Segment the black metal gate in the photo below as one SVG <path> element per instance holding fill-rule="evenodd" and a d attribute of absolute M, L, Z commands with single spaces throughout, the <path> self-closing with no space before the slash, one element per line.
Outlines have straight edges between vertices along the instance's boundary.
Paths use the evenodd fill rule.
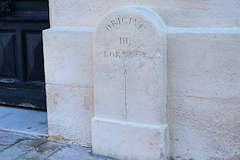
<path fill-rule="evenodd" d="M 42 41 L 42 35 L 41 33 L 43 29 L 49 28 L 48 7 L 48 0 L 0 0 L 0 104 L 4 104 L 16 106 L 28 107 L 38 109 L 46 110 L 46 106 L 44 74 L 43 52 Z"/>

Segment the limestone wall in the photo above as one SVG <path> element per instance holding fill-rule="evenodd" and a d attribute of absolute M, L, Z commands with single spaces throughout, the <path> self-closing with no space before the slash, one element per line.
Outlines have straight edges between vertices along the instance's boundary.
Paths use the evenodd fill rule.
<path fill-rule="evenodd" d="M 240 1 L 236 0 L 200 0 L 196 1 L 192 0 L 187 1 L 185 0 L 50 0 L 51 19 L 51 23 L 52 27 L 95 27 L 98 20 L 105 14 L 110 10 L 127 5 L 140 5 L 152 8 L 161 15 L 166 24 L 173 27 L 236 27 L 240 25 Z"/>
<path fill-rule="evenodd" d="M 168 65 L 168 100 L 167 104 L 168 116 L 168 122 L 170 129 L 170 143 L 171 155 L 176 159 L 213 160 L 235 160 L 240 158 L 240 60 L 240 0 L 203 0 L 199 1 L 173 0 L 98 0 L 50 0 L 50 9 L 51 29 L 44 32 L 44 45 L 46 80 L 47 86 L 49 124 L 49 133 L 53 138 L 60 137 L 65 140 L 91 146 L 91 140 L 89 127 L 91 117 L 93 113 L 92 91 L 91 68 L 92 48 L 96 24 L 103 15 L 113 9 L 127 5 L 141 5 L 152 8 L 161 16 L 167 25 L 168 39 L 167 43 Z"/>

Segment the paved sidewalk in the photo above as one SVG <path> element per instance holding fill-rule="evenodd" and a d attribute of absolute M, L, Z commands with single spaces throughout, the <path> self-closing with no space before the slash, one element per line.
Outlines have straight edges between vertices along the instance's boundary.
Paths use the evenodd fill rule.
<path fill-rule="evenodd" d="M 37 137 L 19 133 L 4 131 L 0 131 L 0 160 L 113 160 L 113 159 L 97 156 L 91 154 L 91 150 L 89 148 L 85 148 L 77 145 L 71 145 L 58 143 L 50 141 L 49 141 L 44 137 Z"/>
<path fill-rule="evenodd" d="M 5 129 L 13 131 L 23 132 L 28 133 L 34 135 L 34 134 L 39 135 L 48 135 L 47 116 L 47 112 L 32 110 L 20 108 L 15 108 L 3 106 L 0 105 L 0 129 Z"/>

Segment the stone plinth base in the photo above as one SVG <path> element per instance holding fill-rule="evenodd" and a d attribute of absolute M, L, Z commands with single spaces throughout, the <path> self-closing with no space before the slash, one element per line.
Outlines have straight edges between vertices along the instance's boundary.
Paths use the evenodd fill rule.
<path fill-rule="evenodd" d="M 167 125 L 149 125 L 129 122 L 112 120 L 110 119 L 97 118 L 95 117 L 92 121 L 92 141 L 93 153 L 112 157 L 116 157 L 125 160 L 166 160 L 168 155 L 167 137 L 168 127 Z"/>

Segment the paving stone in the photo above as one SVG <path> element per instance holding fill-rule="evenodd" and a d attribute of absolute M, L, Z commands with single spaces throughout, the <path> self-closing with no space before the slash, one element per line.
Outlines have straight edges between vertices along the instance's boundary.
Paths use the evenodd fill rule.
<path fill-rule="evenodd" d="M 112 159 L 104 157 L 93 155 L 91 153 L 91 149 L 89 148 L 82 147 L 78 145 L 72 145 L 60 143 L 49 141 L 45 138 L 31 136 L 23 134 L 11 132 L 7 132 L 3 131 L 0 130 L 0 160 L 112 160 Z"/>
<path fill-rule="evenodd" d="M 31 136 L 25 135 L 23 136 L 22 134 L 14 133 L 12 132 L 0 131 L 0 152 L 14 144 L 19 142 L 23 140 L 24 137 L 27 138 L 34 138 Z"/>
<path fill-rule="evenodd" d="M 66 147 L 52 155 L 48 160 L 110 160 L 110 158 L 108 158 L 97 156 L 93 156 L 91 153 L 91 152 L 90 148 L 87 148 L 75 145 L 71 145 L 73 146 Z"/>
<path fill-rule="evenodd" d="M 9 130 L 25 132 L 34 134 L 35 133 L 46 135 L 47 135 L 48 131 L 47 120 L 47 112 L 38 111 L 34 110 L 23 109 L 7 107 L 3 106 L 0 105 L 0 128 L 8 129 Z"/>
<path fill-rule="evenodd" d="M 28 152 L 29 152 L 39 145 L 42 145 L 40 144 L 44 143 L 41 138 L 40 140 L 37 139 L 33 139 L 25 138 L 27 139 L 23 139 L 19 142 L 8 148 L 1 152 L 0 153 L 0 157 L 4 157 L 4 160 L 15 160 L 19 158 L 23 155 L 27 153 Z"/>
<path fill-rule="evenodd" d="M 44 144 L 34 146 L 34 148 L 30 151 L 18 157 L 16 160 L 42 160 L 46 159 L 53 154 L 59 150 L 63 147 L 63 145 L 53 142 L 45 142 L 47 143 L 42 143 Z"/>

